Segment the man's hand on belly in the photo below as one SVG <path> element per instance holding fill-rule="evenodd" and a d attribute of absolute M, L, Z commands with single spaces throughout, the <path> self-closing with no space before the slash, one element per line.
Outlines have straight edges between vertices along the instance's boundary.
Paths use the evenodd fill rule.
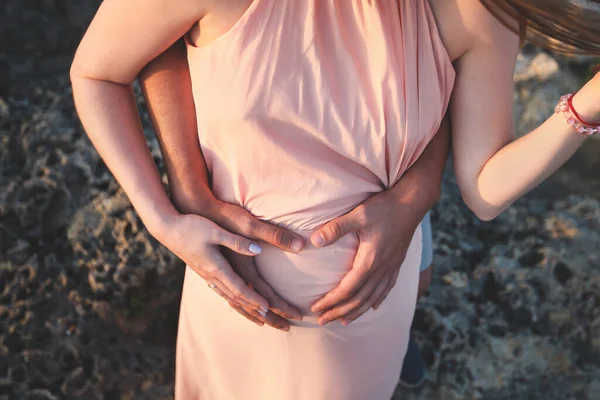
<path fill-rule="evenodd" d="M 358 318 L 372 307 L 376 310 L 394 286 L 416 228 L 425 215 L 439 198 L 443 171 L 449 148 L 450 128 L 448 118 L 444 118 L 436 134 L 419 158 L 393 187 L 385 191 L 374 195 L 349 213 L 329 222 L 312 235 L 311 240 L 314 245 L 321 247 L 332 244 L 347 233 L 356 232 L 360 241 L 357 253 L 352 268 L 337 287 L 333 289 L 311 307 L 312 312 L 320 313 L 319 323 L 324 324 L 339 319 L 346 325 Z"/>
<path fill-rule="evenodd" d="M 311 239 L 314 244 L 322 247 L 331 244 L 348 233 L 356 232 L 360 242 L 352 268 L 336 288 L 332 290 L 314 304 L 310 310 L 321 314 L 318 322 L 323 325 L 338 319 L 346 326 L 372 308 L 376 310 L 393 288 L 415 231 L 421 219 L 413 213 L 411 209 L 392 200 L 388 191 L 373 196 L 349 213 L 331 221 L 314 233 Z"/>

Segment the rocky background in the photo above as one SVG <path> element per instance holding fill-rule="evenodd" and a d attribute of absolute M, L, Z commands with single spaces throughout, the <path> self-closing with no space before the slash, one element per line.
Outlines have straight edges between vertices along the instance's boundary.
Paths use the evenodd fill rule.
<path fill-rule="evenodd" d="M 0 399 L 172 399 L 174 350 L 179 295 L 183 271 L 181 263 L 147 233 L 124 195 L 90 145 L 75 116 L 67 74 L 74 49 L 99 2 L 72 0 L 4 0 L 0 5 L 0 261 Z M 451 172 L 445 177 L 443 197 L 433 214 L 436 247 L 434 280 L 429 295 L 421 301 L 413 324 L 430 370 L 427 383 L 417 391 L 398 390 L 397 399 L 600 399 L 600 229 L 600 141 L 590 141 L 559 173 L 492 223 L 479 223 L 462 204 Z M 578 88 L 588 72 L 591 59 L 558 57 L 527 46 L 520 56 L 516 78 L 516 121 L 522 133 L 538 125 L 552 109 L 559 95 Z M 145 111 L 142 119 L 157 163 L 162 163 Z"/>

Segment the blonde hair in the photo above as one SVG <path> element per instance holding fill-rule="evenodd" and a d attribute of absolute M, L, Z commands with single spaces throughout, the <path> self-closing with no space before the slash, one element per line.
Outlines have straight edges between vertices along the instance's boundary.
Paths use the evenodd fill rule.
<path fill-rule="evenodd" d="M 523 41 L 525 40 L 541 47 L 564 54 L 583 54 L 600 56 L 600 0 L 480 0 L 484 6 L 507 26 L 518 33 Z"/>

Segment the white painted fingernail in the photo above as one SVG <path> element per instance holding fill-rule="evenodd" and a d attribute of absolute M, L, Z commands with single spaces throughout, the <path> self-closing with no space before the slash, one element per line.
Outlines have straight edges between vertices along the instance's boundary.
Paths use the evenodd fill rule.
<path fill-rule="evenodd" d="M 265 312 L 262 308 L 258 310 L 258 313 L 262 315 L 264 317 L 266 317 L 267 312 L 266 311 Z"/>
<path fill-rule="evenodd" d="M 249 247 L 249 251 L 254 254 L 259 254 L 262 252 L 262 248 L 258 245 L 253 243 Z"/>

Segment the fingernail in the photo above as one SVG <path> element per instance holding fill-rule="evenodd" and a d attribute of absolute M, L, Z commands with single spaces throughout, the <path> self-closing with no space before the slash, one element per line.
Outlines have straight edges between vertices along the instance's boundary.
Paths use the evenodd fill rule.
<path fill-rule="evenodd" d="M 323 233 L 318 233 L 315 237 L 313 242 L 315 246 L 321 246 L 324 244 L 325 240 L 323 235 L 321 234 Z"/>
<path fill-rule="evenodd" d="M 262 252 L 262 248 L 258 245 L 253 243 L 249 247 L 249 251 L 254 254 L 259 254 Z"/>
<path fill-rule="evenodd" d="M 267 315 L 266 310 L 265 312 L 262 308 L 258 310 L 257 310 L 259 314 L 263 316 L 264 317 L 266 317 L 266 313 Z"/>
<path fill-rule="evenodd" d="M 299 239 L 294 239 L 292 240 L 291 249 L 296 252 L 301 251 L 303 242 Z"/>

